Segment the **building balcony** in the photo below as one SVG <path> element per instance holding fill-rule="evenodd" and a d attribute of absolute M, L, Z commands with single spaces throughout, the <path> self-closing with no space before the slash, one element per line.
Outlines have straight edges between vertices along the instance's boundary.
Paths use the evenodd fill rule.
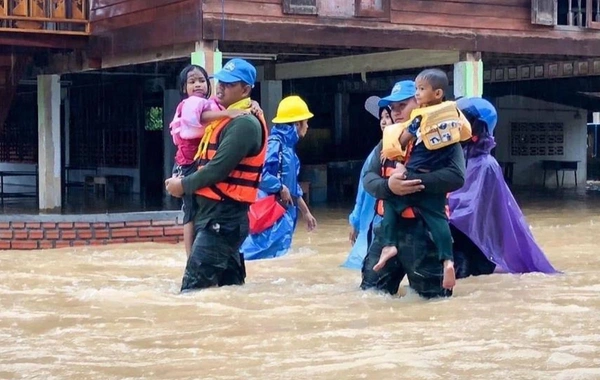
<path fill-rule="evenodd" d="M 90 34 L 88 10 L 88 0 L 0 0 L 0 33 L 4 32 L 17 33 L 28 33 L 58 35 L 72 35 L 86 36 Z"/>

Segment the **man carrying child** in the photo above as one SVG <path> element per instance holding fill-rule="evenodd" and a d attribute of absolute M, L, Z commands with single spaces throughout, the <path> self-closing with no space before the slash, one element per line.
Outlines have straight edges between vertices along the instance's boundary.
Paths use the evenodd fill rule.
<path fill-rule="evenodd" d="M 382 158 L 397 161 L 395 171 L 399 173 L 426 173 L 438 170 L 447 166 L 452 156 L 452 146 L 470 138 L 470 125 L 456 107 L 454 102 L 444 101 L 445 91 L 448 86 L 448 78 L 443 71 L 436 69 L 426 69 L 416 77 L 416 91 L 415 98 L 419 107 L 412 111 L 410 125 L 400 124 L 384 131 Z M 430 233 L 444 267 L 443 274 L 443 288 L 452 289 L 455 284 L 455 272 L 453 262 L 452 237 L 448 222 L 446 194 L 419 193 L 413 195 L 388 199 L 384 203 L 384 217 L 382 223 L 384 239 L 384 246 L 379 262 L 374 266 L 374 270 L 379 271 L 390 258 L 398 254 L 395 238 L 401 213 L 410 207 L 417 207 Z"/>
<path fill-rule="evenodd" d="M 397 172 L 396 162 L 391 160 L 372 160 L 368 170 L 363 179 L 365 190 L 380 200 L 378 208 L 380 215 L 391 211 L 396 222 L 375 230 L 375 238 L 363 263 L 363 277 L 361 288 L 365 289 L 376 288 L 395 295 L 402 279 L 407 275 L 411 286 L 420 295 L 426 298 L 450 296 L 452 292 L 452 251 L 448 258 L 440 256 L 440 244 L 432 242 L 432 230 L 422 210 L 429 215 L 443 215 L 447 228 L 447 220 L 444 214 L 446 194 L 463 186 L 465 167 L 463 152 L 458 142 L 471 131 L 468 124 L 455 108 L 442 103 L 445 73 L 442 78 L 437 70 L 420 76 L 424 81 L 419 99 L 422 104 L 433 105 L 438 113 L 429 113 L 433 109 L 419 108 L 415 96 L 417 92 L 414 81 L 403 81 L 396 84 L 391 95 L 381 100 L 379 106 L 391 106 L 394 122 L 405 123 L 418 117 L 410 131 L 412 136 L 405 135 L 403 141 L 406 145 L 402 148 L 401 133 L 409 124 L 387 126 L 385 134 L 395 136 L 395 143 L 391 143 L 389 137 L 385 148 L 395 145 L 397 149 L 394 155 L 386 150 L 387 156 L 403 159 L 410 169 L 402 174 Z M 438 140 L 448 146 L 441 153 L 427 161 L 427 154 L 438 154 L 432 147 Z M 401 191 L 399 183 L 411 184 L 415 181 L 421 182 L 421 186 L 405 192 Z M 413 167 L 410 156 L 419 145 L 433 152 L 416 152 L 417 158 Z M 381 260 L 383 247 L 394 245 L 397 255 L 389 254 Z M 456 137 L 456 132 L 445 133 L 449 126 L 459 132 L 463 129 L 463 136 Z M 434 130 L 439 137 L 424 143 L 424 139 L 434 137 Z M 430 74 L 442 81 L 434 85 Z M 451 124 L 437 122 L 440 115 Z M 386 208 L 381 200 L 394 203 Z M 448 271 L 444 271 L 444 264 L 448 260 L 446 267 Z M 453 110 L 455 114 L 448 114 L 448 110 Z M 428 201 L 429 197 L 434 198 L 432 202 Z M 424 198 L 410 199 L 417 196 Z"/>

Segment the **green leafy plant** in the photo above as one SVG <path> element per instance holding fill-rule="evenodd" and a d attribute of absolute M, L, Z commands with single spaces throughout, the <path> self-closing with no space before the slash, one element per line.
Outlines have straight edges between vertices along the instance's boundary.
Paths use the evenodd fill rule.
<path fill-rule="evenodd" d="M 162 107 L 151 107 L 146 109 L 146 124 L 145 129 L 149 131 L 156 131 L 163 130 L 163 111 Z"/>

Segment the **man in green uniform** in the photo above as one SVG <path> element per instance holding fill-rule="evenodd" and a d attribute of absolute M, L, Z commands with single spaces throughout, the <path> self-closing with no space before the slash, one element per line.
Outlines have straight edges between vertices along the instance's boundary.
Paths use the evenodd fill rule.
<path fill-rule="evenodd" d="M 400 218 L 400 225 L 397 231 L 398 250 L 399 254 L 391 259 L 380 271 L 374 271 L 373 267 L 378 263 L 383 246 L 383 238 L 380 226 L 375 227 L 374 232 L 375 237 L 369 248 L 363 263 L 361 289 L 375 289 L 396 295 L 403 277 L 408 277 L 410 287 L 424 298 L 449 297 L 453 291 L 442 288 L 443 266 L 437 255 L 437 251 L 418 209 L 414 207 L 417 218 Z M 375 159 L 371 160 L 368 168 L 363 177 L 363 185 L 366 191 L 374 197 L 381 200 L 399 196 L 404 196 L 422 191 L 445 194 L 458 189 L 464 184 L 465 168 L 464 156 L 460 145 L 455 145 L 447 167 L 428 173 L 409 174 L 406 178 L 396 172 L 389 178 L 383 177 L 381 160 Z M 387 97 L 382 99 L 379 105 L 390 106 L 393 122 L 405 122 L 409 120 L 411 112 L 417 107 L 414 81 L 404 81 L 397 84 L 400 91 L 394 91 Z M 381 141 L 374 151 L 374 157 L 380 157 L 382 145 Z"/>
<path fill-rule="evenodd" d="M 199 150 L 205 152 L 199 159 L 200 170 L 185 178 L 170 178 L 165 181 L 167 191 L 172 195 L 178 197 L 184 194 L 196 194 L 197 210 L 195 221 L 196 236 L 182 282 L 182 291 L 229 285 L 243 285 L 246 276 L 243 256 L 239 252 L 239 247 L 249 233 L 247 212 L 250 205 L 255 198 L 264 159 L 267 128 L 255 115 L 249 114 L 228 121 L 217 126 L 208 126 Z M 256 78 L 256 70 L 251 64 L 241 59 L 232 59 L 214 77 L 219 81 L 216 92 L 219 103 L 226 108 L 240 108 L 240 104 L 247 101 L 249 108 L 250 94 Z"/>

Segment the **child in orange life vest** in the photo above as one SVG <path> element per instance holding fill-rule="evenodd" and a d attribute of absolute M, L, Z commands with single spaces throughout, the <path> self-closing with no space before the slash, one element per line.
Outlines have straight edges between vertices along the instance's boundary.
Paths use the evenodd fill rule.
<path fill-rule="evenodd" d="M 437 170 L 447 166 L 452 155 L 452 146 L 471 137 L 469 124 L 453 102 L 443 102 L 444 90 L 448 85 L 448 79 L 445 73 L 436 69 L 428 69 L 420 73 L 416 79 L 416 98 L 419 108 L 412 112 L 409 125 L 385 130 L 382 154 L 386 159 L 404 158 L 403 153 L 408 145 L 412 143 L 413 147 L 405 164 L 398 163 L 395 171 L 403 174 L 407 172 L 428 172 Z M 445 289 L 452 289 L 455 284 L 455 275 L 452 246 L 452 238 L 446 213 L 446 194 L 417 193 L 409 196 L 397 197 L 384 201 L 384 216 L 382 222 L 384 245 L 379 261 L 374 267 L 375 272 L 380 270 L 388 260 L 398 254 L 395 239 L 400 214 L 408 207 L 415 207 L 427 226 L 444 267 L 442 285 Z"/>
<path fill-rule="evenodd" d="M 207 125 L 212 122 L 227 117 L 233 118 L 251 112 L 247 110 L 224 110 L 214 98 L 210 98 L 211 88 L 208 75 L 203 67 L 195 65 L 188 65 L 181 72 L 179 77 L 181 94 L 184 98 L 177 107 L 174 118 L 170 125 L 173 141 L 177 148 L 173 176 L 187 176 L 195 172 L 197 168 L 194 158 Z M 184 215 L 183 219 L 184 229 L 184 241 L 186 252 L 189 258 L 194 238 L 194 227 L 195 205 L 194 194 L 184 195 L 182 209 Z"/>

